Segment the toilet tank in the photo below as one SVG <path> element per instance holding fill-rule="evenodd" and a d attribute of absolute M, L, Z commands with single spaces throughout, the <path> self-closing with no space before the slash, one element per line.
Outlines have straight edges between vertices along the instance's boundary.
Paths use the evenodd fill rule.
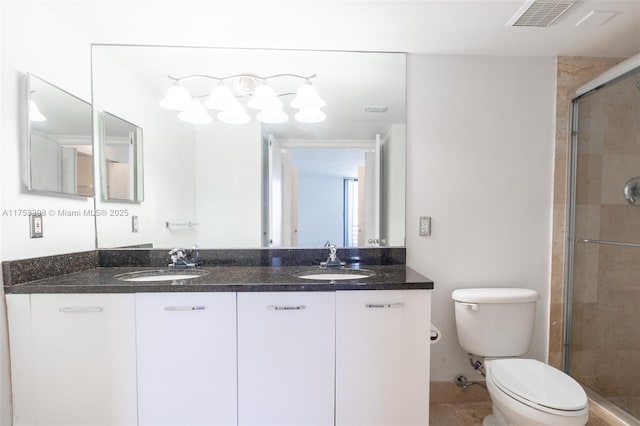
<path fill-rule="evenodd" d="M 471 354 L 486 357 L 503 357 L 520 356 L 527 352 L 530 345 L 534 327 L 536 303 L 539 299 L 539 295 L 535 290 L 519 288 L 472 288 L 454 290 L 452 295 L 455 305 L 455 315 L 458 338 L 461 347 Z"/>

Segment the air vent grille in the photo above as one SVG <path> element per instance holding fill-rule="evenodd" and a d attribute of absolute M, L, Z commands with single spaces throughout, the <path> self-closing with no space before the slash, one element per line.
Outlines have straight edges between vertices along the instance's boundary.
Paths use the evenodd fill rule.
<path fill-rule="evenodd" d="M 563 2 L 536 1 L 532 2 L 527 2 L 525 10 L 520 9 L 516 14 L 509 22 L 510 25 L 515 26 L 538 27 L 547 27 L 554 23 L 557 19 L 569 9 L 574 3 L 569 1 Z"/>

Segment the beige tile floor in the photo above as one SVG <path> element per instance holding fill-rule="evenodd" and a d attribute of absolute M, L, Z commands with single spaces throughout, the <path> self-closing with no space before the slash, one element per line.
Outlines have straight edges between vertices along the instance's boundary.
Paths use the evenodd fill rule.
<path fill-rule="evenodd" d="M 481 426 L 483 418 L 491 413 L 491 403 L 486 388 L 478 385 L 474 385 L 463 391 L 448 383 L 442 382 L 432 382 L 431 387 L 430 420 L 428 425 L 435 426 Z M 598 416 L 593 410 L 590 410 L 587 426 L 611 426 L 618 425 L 621 423 L 608 421 L 603 417 Z"/>
<path fill-rule="evenodd" d="M 430 405 L 430 420 L 429 424 L 432 426 L 477 426 L 482 425 L 483 418 L 491 413 L 491 402 L 468 402 L 466 403 L 438 403 Z M 592 412 L 590 412 L 587 426 L 612 426 L 612 424 L 597 416 Z"/>

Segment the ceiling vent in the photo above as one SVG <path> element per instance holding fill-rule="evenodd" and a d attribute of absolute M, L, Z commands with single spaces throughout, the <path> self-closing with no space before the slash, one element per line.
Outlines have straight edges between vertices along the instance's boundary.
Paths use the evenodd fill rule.
<path fill-rule="evenodd" d="M 573 5 L 576 1 L 531 0 L 527 0 L 511 19 L 507 23 L 507 25 L 521 27 L 549 27 Z"/>

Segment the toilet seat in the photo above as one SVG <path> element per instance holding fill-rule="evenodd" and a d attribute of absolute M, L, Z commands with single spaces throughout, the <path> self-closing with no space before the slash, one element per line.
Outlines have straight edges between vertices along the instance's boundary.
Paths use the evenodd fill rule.
<path fill-rule="evenodd" d="M 587 397 L 582 387 L 572 378 L 566 374 L 544 363 L 532 359 L 510 358 L 492 360 L 489 370 L 490 379 L 500 391 L 517 400 L 535 409 L 556 415 L 565 416 L 573 416 L 587 408 Z"/>

